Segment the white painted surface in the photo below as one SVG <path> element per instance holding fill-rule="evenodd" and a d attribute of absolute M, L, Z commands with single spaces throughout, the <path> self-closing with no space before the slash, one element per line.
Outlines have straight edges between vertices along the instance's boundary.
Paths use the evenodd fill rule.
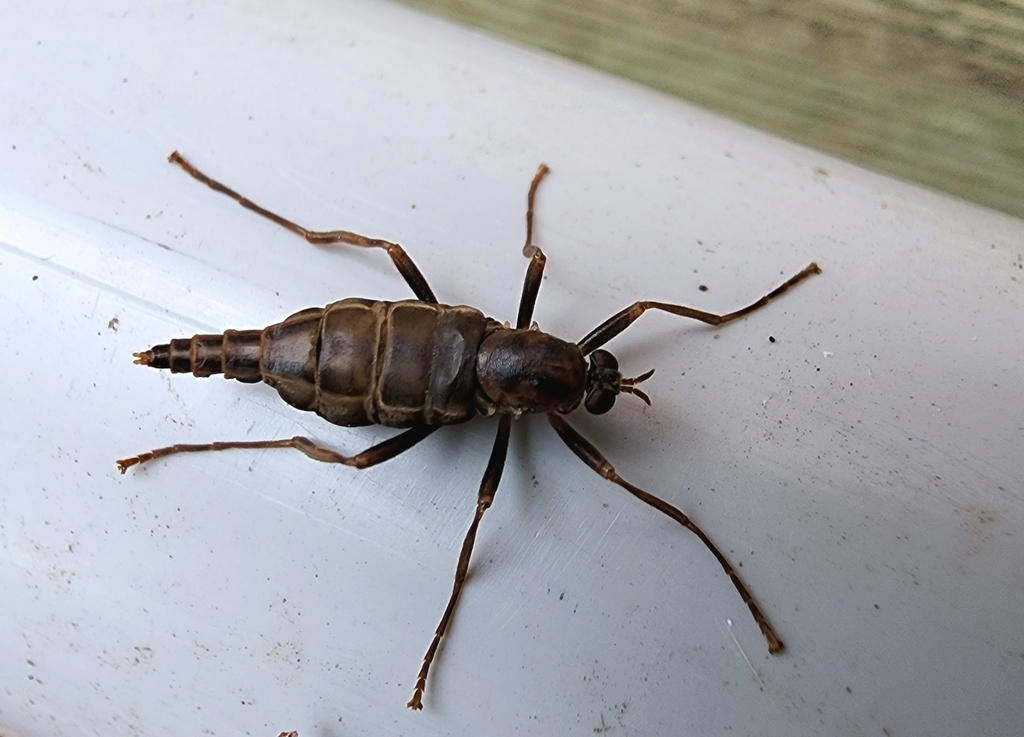
<path fill-rule="evenodd" d="M 275 735 L 288 728 L 305 737 L 413 735 L 776 735 L 1019 734 L 1024 723 L 1024 470 L 1022 223 L 834 161 L 645 90 L 382 2 L 6 3 L 0 52 L 0 477 L 0 733 L 7 735 Z M 745 304 L 816 258 L 826 271 L 768 309 L 721 331 L 651 314 L 611 345 L 628 373 L 659 369 L 647 385 L 654 407 L 624 397 L 609 416 L 573 420 L 631 480 L 687 509 L 736 561 L 790 648 L 773 659 L 737 594 L 698 540 L 582 467 L 541 420 L 518 422 L 501 491 L 484 524 L 469 584 L 418 715 L 403 706 L 445 600 L 495 426 L 491 420 L 442 431 L 403 457 L 364 473 L 316 464 L 291 451 L 183 456 L 119 477 L 113 459 L 167 443 L 310 435 L 348 451 L 371 445 L 388 431 L 334 428 L 283 405 L 269 388 L 158 373 L 131 365 L 131 353 L 179 335 L 271 323 L 300 308 L 354 295 L 398 299 L 409 293 L 381 253 L 319 251 L 204 188 L 164 161 L 173 148 L 258 201 L 311 227 L 342 227 L 404 243 L 441 298 L 513 320 L 526 263 L 520 254 L 526 186 L 540 160 L 553 168 L 539 195 L 538 236 L 550 261 L 536 316 L 545 330 L 574 339 L 637 297 L 673 300 L 721 312 Z"/>

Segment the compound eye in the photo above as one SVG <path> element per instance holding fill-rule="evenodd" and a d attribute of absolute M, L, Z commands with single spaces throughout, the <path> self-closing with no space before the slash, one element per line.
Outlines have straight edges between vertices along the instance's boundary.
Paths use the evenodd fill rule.
<path fill-rule="evenodd" d="M 618 365 L 617 359 L 609 352 L 603 349 L 599 349 L 591 353 L 590 357 L 594 368 L 601 369 L 618 370 Z"/>
<path fill-rule="evenodd" d="M 600 388 L 591 392 L 586 398 L 585 403 L 585 407 L 587 411 L 593 414 L 602 414 L 608 412 L 612 407 L 616 398 L 616 392 L 609 389 Z"/>

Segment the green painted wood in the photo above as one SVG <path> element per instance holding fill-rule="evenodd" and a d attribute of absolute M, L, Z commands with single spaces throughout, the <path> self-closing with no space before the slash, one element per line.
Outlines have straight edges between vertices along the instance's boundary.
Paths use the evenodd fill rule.
<path fill-rule="evenodd" d="M 404 0 L 408 3 L 677 95 L 740 120 L 849 159 L 1024 217 L 1024 0 L 589 0 Z"/>

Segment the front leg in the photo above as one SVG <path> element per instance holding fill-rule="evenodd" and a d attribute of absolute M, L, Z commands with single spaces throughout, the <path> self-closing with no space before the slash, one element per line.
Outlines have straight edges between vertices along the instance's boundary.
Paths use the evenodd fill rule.
<path fill-rule="evenodd" d="M 714 326 L 718 326 L 740 318 L 762 307 L 800 282 L 812 275 L 821 273 L 820 267 L 812 262 L 800 272 L 775 289 L 752 304 L 739 310 L 723 315 L 714 314 L 681 305 L 651 301 L 639 301 L 614 315 L 592 331 L 578 343 L 583 353 L 587 355 L 621 333 L 649 309 L 655 309 L 698 320 Z"/>
<path fill-rule="evenodd" d="M 784 645 L 777 635 L 752 595 L 730 562 L 710 539 L 685 513 L 661 499 L 633 485 L 621 478 L 603 455 L 559 415 L 551 413 L 546 416 L 557 433 L 569 448 L 587 465 L 604 478 L 620 486 L 644 502 L 678 522 L 696 535 L 717 559 L 727 576 L 731 579 L 744 602 L 748 607 L 767 641 L 769 653 L 776 654 L 784 650 Z"/>

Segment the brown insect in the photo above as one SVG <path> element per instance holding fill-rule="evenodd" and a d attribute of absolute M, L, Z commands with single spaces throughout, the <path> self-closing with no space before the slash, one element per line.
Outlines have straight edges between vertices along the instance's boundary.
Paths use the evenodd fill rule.
<path fill-rule="evenodd" d="M 652 308 L 718 326 L 747 315 L 820 270 L 814 262 L 753 304 L 722 316 L 675 304 L 641 300 L 609 318 L 576 344 L 538 330 L 531 320 L 547 258 L 532 241 L 535 192 L 549 168 L 541 164 L 529 188 L 524 253 L 529 261 L 515 329 L 487 317 L 473 307 L 440 305 L 420 271 L 399 244 L 342 231 L 311 231 L 270 212 L 202 173 L 175 151 L 168 159 L 199 181 L 317 245 L 339 243 L 385 250 L 418 299 L 393 303 L 352 297 L 323 307 L 304 310 L 262 330 L 244 330 L 172 340 L 135 355 L 137 364 L 205 377 L 219 373 L 246 383 L 262 381 L 276 388 L 284 401 L 299 409 L 314 412 L 335 425 L 359 426 L 377 423 L 406 430 L 356 455 L 346 456 L 301 436 L 280 440 L 224 442 L 172 445 L 118 461 L 119 470 L 177 453 L 246 448 L 294 448 L 313 459 L 362 469 L 384 462 L 409 449 L 443 425 L 465 422 L 478 415 L 499 414 L 498 430 L 479 491 L 476 511 L 461 548 L 451 595 L 422 663 L 408 707 L 420 710 L 429 668 L 452 616 L 464 584 L 479 523 L 493 501 L 505 463 L 512 421 L 525 413 L 543 413 L 565 444 L 590 468 L 695 533 L 718 560 L 766 638 L 770 654 L 778 653 L 785 647 L 734 568 L 704 532 L 681 510 L 622 479 L 601 453 L 562 418 L 581 404 L 593 415 L 607 412 L 621 392 L 651 401 L 637 386 L 651 377 L 653 370 L 633 378 L 624 378 L 613 355 L 600 348 Z"/>

